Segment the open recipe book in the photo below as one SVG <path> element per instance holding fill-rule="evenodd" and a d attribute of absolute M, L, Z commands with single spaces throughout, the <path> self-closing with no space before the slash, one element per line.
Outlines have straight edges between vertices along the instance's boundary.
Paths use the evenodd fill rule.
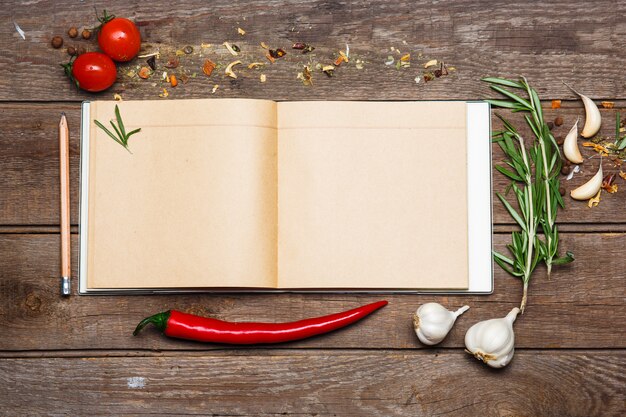
<path fill-rule="evenodd" d="M 208 290 L 431 291 L 488 293 L 492 291 L 490 110 L 488 103 L 451 101 L 429 102 L 282 102 L 246 99 L 204 99 L 200 100 L 83 102 L 81 161 L 80 293 L 92 293 Z M 118 103 L 126 130 L 142 128 L 129 142 L 129 153 L 93 123 L 98 120 L 108 127 Z"/>

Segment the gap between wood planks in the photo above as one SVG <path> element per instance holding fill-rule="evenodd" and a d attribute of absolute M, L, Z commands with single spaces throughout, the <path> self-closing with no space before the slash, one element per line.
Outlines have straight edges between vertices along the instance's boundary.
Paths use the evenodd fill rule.
<path fill-rule="evenodd" d="M 82 358 L 118 358 L 137 357 L 141 358 L 180 357 L 199 358 L 209 356 L 237 357 L 253 356 L 276 357 L 274 356 L 306 357 L 314 353 L 330 351 L 336 354 L 342 354 L 351 355 L 367 353 L 394 354 L 411 354 L 428 356 L 446 353 L 465 353 L 464 348 L 452 347 L 386 348 L 335 348 L 331 347 L 317 348 L 297 348 L 299 349 L 275 347 L 244 348 L 234 347 L 217 346 L 209 347 L 205 350 L 173 349 L 154 350 L 150 349 L 97 349 L 33 350 L 12 350 L 0 351 L 0 358 L 7 359 L 29 359 Z M 538 352 L 543 354 L 560 353 L 566 352 L 574 354 L 586 354 L 590 352 L 594 354 L 609 354 L 626 352 L 624 348 L 556 348 L 515 348 L 515 352 Z"/>

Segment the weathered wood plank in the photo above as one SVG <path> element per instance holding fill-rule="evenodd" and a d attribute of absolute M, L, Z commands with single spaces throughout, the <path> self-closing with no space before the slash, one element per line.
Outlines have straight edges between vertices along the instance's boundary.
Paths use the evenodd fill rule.
<path fill-rule="evenodd" d="M 57 135 L 59 112 L 64 111 L 68 115 L 71 128 L 71 140 L 70 147 L 72 223 L 78 224 L 79 144 L 80 107 L 76 104 L 51 103 L 41 104 L 0 104 L 0 124 L 3 128 L 3 134 L 0 138 L 0 225 L 55 225 L 59 223 L 58 141 Z M 590 210 L 585 203 L 576 202 L 566 197 L 567 209 L 559 213 L 558 221 L 568 223 L 626 223 L 626 211 L 622 209 L 626 204 L 626 181 L 616 178 L 620 191 L 614 195 L 603 194 L 601 206 Z M 579 102 L 570 107 L 558 110 L 545 109 L 546 119 L 550 120 L 560 114 L 566 122 L 553 130 L 556 137 L 564 136 L 578 116 L 585 116 Z M 596 170 L 599 159 L 591 159 L 584 164 L 583 172 L 570 181 L 563 180 L 563 185 L 567 192 L 588 179 Z M 604 121 L 601 136 L 614 137 L 615 112 L 619 110 L 602 110 Z M 512 220 L 498 201 L 494 199 L 494 223 L 499 224 L 511 224 Z M 494 190 L 503 192 L 508 184 L 507 179 L 494 170 Z M 512 117 L 522 134 L 531 135 L 519 117 Z M 604 168 L 606 173 L 619 171 L 611 162 L 605 159 Z M 502 153 L 498 146 L 493 146 L 495 164 L 502 159 Z M 587 158 L 595 153 L 588 148 L 583 148 L 582 152 Z M 498 119 L 494 116 L 494 130 L 499 128 Z M 441 162 L 445 164 L 445 155 L 441 155 Z"/>
<path fill-rule="evenodd" d="M 467 304 L 472 308 L 460 318 L 442 347 L 463 347 L 463 336 L 471 324 L 487 318 L 502 316 L 520 302 L 521 284 L 496 268 L 496 293 L 486 296 L 385 295 L 343 294 L 208 294 L 157 296 L 75 296 L 63 299 L 59 294 L 59 237 L 54 235 L 0 235 L 0 318 L 3 336 L 0 340 L 0 350 L 129 349 L 169 350 L 174 349 L 212 349 L 219 346 L 172 340 L 161 336 L 153 329 L 146 329 L 139 337 L 132 337 L 131 333 L 137 323 L 146 316 L 171 308 L 233 321 L 287 321 L 345 310 L 383 298 L 391 301 L 388 306 L 354 326 L 325 336 L 286 345 L 299 348 L 421 348 L 413 332 L 411 316 L 419 304 L 434 300 L 452 308 Z M 516 346 L 522 348 L 626 348 L 626 326 L 616 318 L 626 315 L 626 288 L 623 284 L 624 259 L 626 255 L 626 234 L 577 234 L 563 233 L 562 237 L 563 247 L 573 251 L 577 258 L 574 264 L 555 270 L 549 282 L 543 275 L 543 269 L 538 270 L 531 285 L 527 313 L 516 322 Z M 509 235 L 496 235 L 496 249 L 501 250 Z M 77 248 L 74 240 L 74 261 Z"/>
<path fill-rule="evenodd" d="M 626 35 L 626 2 L 606 0 L 591 2 L 576 1 L 555 5 L 541 1 L 521 2 L 460 1 L 454 2 L 411 1 L 335 2 L 325 0 L 289 1 L 278 4 L 266 1 L 190 1 L 173 5 L 166 2 L 126 2 L 118 0 L 107 2 L 107 8 L 137 21 L 142 29 L 145 51 L 175 49 L 191 43 L 198 50 L 202 42 L 220 46 L 226 40 L 237 42 L 242 49 L 240 57 L 246 63 L 265 60 L 259 41 L 288 49 L 288 55 L 266 70 L 268 83 L 260 84 L 257 71 L 243 69 L 237 81 L 227 78 L 221 70 L 208 80 L 200 72 L 204 56 L 185 57 L 183 66 L 201 75 L 170 91 L 170 98 L 210 96 L 213 84 L 221 84 L 216 96 L 284 99 L 473 99 L 484 96 L 488 89 L 477 80 L 488 75 L 525 76 L 534 81 L 541 80 L 538 91 L 546 98 L 573 97 L 560 80 L 564 79 L 595 98 L 626 98 L 626 90 L 622 70 L 626 64 L 623 39 Z M 74 90 L 57 65 L 68 60 L 64 49 L 56 50 L 48 46 L 52 35 L 65 33 L 71 25 L 94 27 L 96 23 L 92 5 L 66 1 L 17 3 L 0 11 L 0 64 L 5 76 L 0 78 L 0 100 L 75 100 L 94 96 Z M 364 69 L 358 71 L 353 62 L 338 69 L 333 79 L 328 79 L 316 69 L 314 87 L 307 88 L 295 78 L 309 58 L 289 49 L 294 41 L 309 42 L 317 48 L 311 56 L 314 62 L 332 62 L 339 50 L 350 44 L 351 56 L 365 61 Z M 162 83 L 125 77 L 127 69 L 137 64 L 120 65 L 119 80 L 113 91 L 123 91 L 125 98 L 157 98 Z M 426 84 L 415 85 L 414 77 L 422 72 L 422 65 L 430 58 L 444 60 L 457 69 L 454 74 Z M 391 46 L 412 54 L 412 68 L 401 71 L 385 64 Z M 233 58 L 222 48 L 217 51 L 213 48 L 205 54 L 225 65 Z M 96 41 L 71 41 L 65 36 L 66 45 L 86 46 L 88 50 L 96 50 Z M 23 41 L 14 30 L 13 19 L 27 32 Z M 248 31 L 243 38 L 237 34 L 237 26 Z M 111 98 L 112 91 L 95 97 Z"/>
<path fill-rule="evenodd" d="M 252 415 L 365 416 L 469 416 L 595 416 L 622 415 L 626 412 L 623 369 L 626 365 L 626 353 L 613 351 L 579 352 L 518 351 L 510 365 L 502 370 L 490 370 L 463 352 L 315 351 L 286 353 L 269 350 L 217 353 L 199 357 L 173 357 L 6 359 L 0 361 L 0 413 L 7 415 L 182 415 L 245 416 Z"/>

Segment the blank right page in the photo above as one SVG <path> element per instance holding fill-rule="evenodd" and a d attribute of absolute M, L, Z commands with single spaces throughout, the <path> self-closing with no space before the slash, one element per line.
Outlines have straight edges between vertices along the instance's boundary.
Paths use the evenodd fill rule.
<path fill-rule="evenodd" d="M 278 104 L 278 283 L 281 288 L 409 289 L 468 289 L 467 143 L 465 102 L 287 102 Z"/>

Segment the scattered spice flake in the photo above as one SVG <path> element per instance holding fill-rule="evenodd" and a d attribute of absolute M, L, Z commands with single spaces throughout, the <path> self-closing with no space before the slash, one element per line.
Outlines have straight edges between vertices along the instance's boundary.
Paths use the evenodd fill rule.
<path fill-rule="evenodd" d="M 260 81 L 261 83 L 265 83 L 267 79 L 266 75 L 264 74 L 260 74 Z"/>
<path fill-rule="evenodd" d="M 160 52 L 159 51 L 155 52 L 146 54 L 138 55 L 137 58 L 148 58 L 153 57 L 160 58 Z"/>
<path fill-rule="evenodd" d="M 600 202 L 600 197 L 602 190 L 601 188 L 596 195 L 596 196 L 588 200 L 588 207 L 591 208 L 597 206 Z"/>
<path fill-rule="evenodd" d="M 235 79 L 238 78 L 236 74 L 233 72 L 232 68 L 237 65 L 242 64 L 242 62 L 238 60 L 233 62 L 229 63 L 225 70 L 225 74 L 230 77 Z"/>
<path fill-rule="evenodd" d="M 603 108 L 610 109 L 614 108 L 614 102 L 604 101 L 602 101 L 601 104 Z"/>
<path fill-rule="evenodd" d="M 349 54 L 348 56 L 349 51 L 349 49 L 347 53 L 342 52 L 344 51 L 339 51 L 339 55 L 343 58 L 343 62 L 344 60 L 347 64 L 349 61 Z"/>
<path fill-rule="evenodd" d="M 146 62 L 153 71 L 156 70 L 156 58 L 153 54 L 153 56 L 149 57 Z"/>
<path fill-rule="evenodd" d="M 279 48 L 275 50 L 269 49 L 269 53 L 272 58 L 280 58 L 287 54 L 286 53 L 283 49 Z"/>
<path fill-rule="evenodd" d="M 580 167 L 579 165 L 575 165 L 574 167 L 567 176 L 566 179 L 567 180 L 569 181 L 570 180 L 573 178 L 574 174 L 578 174 L 576 173 L 580 172 Z"/>
<path fill-rule="evenodd" d="M 618 185 L 613 183 L 616 177 L 616 175 L 614 174 L 610 174 L 606 176 L 603 179 L 601 187 L 603 189 L 609 193 L 616 193 L 618 190 Z"/>
<path fill-rule="evenodd" d="M 269 46 L 264 42 L 260 42 L 260 46 L 264 49 L 269 49 Z"/>
<path fill-rule="evenodd" d="M 335 66 L 331 65 L 323 65 L 321 69 L 328 77 L 332 77 L 335 69 Z"/>
<path fill-rule="evenodd" d="M 240 27 L 238 27 L 237 30 L 238 34 L 242 36 L 244 36 L 246 33 L 246 31 Z"/>
<path fill-rule="evenodd" d="M 384 64 L 389 66 L 392 65 L 395 61 L 394 57 L 390 55 L 387 57 L 387 61 L 384 62 Z"/>
<path fill-rule="evenodd" d="M 603 156 L 608 156 L 609 152 L 609 150 L 604 146 L 596 143 L 590 142 L 584 142 L 581 144 L 585 147 L 592 147 L 595 151 L 599 153 Z"/>
<path fill-rule="evenodd" d="M 213 45 L 209 43 L 201 43 L 201 48 L 205 49 L 207 48 L 209 48 Z"/>
<path fill-rule="evenodd" d="M 127 72 L 126 71 L 126 76 L 130 78 L 136 77 L 137 73 L 134 69 L 132 69 Z"/>
<path fill-rule="evenodd" d="M 303 84 L 303 85 L 308 86 L 312 85 L 313 83 L 311 70 L 309 65 L 304 66 L 304 67 L 302 72 L 298 73 L 297 78 L 298 79 L 302 80 Z"/>
<path fill-rule="evenodd" d="M 120 94 L 116 93 L 113 96 L 114 100 L 118 101 L 122 101 L 122 96 Z"/>
<path fill-rule="evenodd" d="M 424 64 L 424 68 L 428 68 L 432 66 L 436 66 L 438 64 L 438 60 L 434 59 L 429 61 Z"/>
<path fill-rule="evenodd" d="M 185 52 L 181 49 L 177 50 L 176 49 L 175 55 L 178 56 L 184 56 L 185 54 Z"/>
<path fill-rule="evenodd" d="M 551 108 L 553 109 L 557 109 L 561 108 L 561 100 L 552 100 L 551 104 Z"/>
<path fill-rule="evenodd" d="M 292 49 L 301 50 L 303 50 L 306 46 L 306 44 L 302 42 L 297 42 L 292 45 Z"/>
<path fill-rule="evenodd" d="M 216 67 L 216 64 L 211 61 L 212 60 L 206 59 L 203 65 L 202 69 L 205 74 L 206 75 L 210 77 L 213 71 Z"/>
<path fill-rule="evenodd" d="M 212 89 L 211 93 L 213 94 L 218 90 L 219 86 L 218 84 L 215 84 Z"/>
<path fill-rule="evenodd" d="M 265 66 L 265 64 L 261 62 L 253 62 L 248 65 L 248 69 L 253 69 L 260 68 Z"/>
<path fill-rule="evenodd" d="M 169 95 L 169 94 L 166 88 L 163 88 L 162 91 L 163 92 L 159 94 L 159 97 L 163 98 L 167 98 Z"/>
<path fill-rule="evenodd" d="M 143 79 L 148 79 L 152 73 L 152 72 L 149 68 L 144 66 L 144 67 L 141 68 L 138 73 L 138 76 Z"/>
<path fill-rule="evenodd" d="M 168 59 L 168 61 L 165 65 L 166 68 L 170 68 L 171 69 L 176 68 L 178 67 L 180 62 L 178 57 L 174 56 L 170 56 Z"/>
<path fill-rule="evenodd" d="M 448 67 L 446 68 L 450 71 L 448 72 L 452 72 L 456 71 L 456 68 L 451 66 L 452 67 Z"/>
<path fill-rule="evenodd" d="M 177 76 L 173 74 L 169 77 L 170 79 L 170 83 L 172 87 L 176 87 L 178 85 L 178 81 L 176 77 Z"/>
<path fill-rule="evenodd" d="M 186 84 L 188 82 L 189 78 L 190 77 L 185 74 L 181 74 L 180 77 L 179 77 L 183 84 Z"/>
<path fill-rule="evenodd" d="M 228 42 L 224 42 L 223 44 L 230 53 L 234 56 L 238 56 L 239 52 Z"/>
<path fill-rule="evenodd" d="M 424 72 L 423 77 L 424 78 L 424 82 L 426 82 L 434 80 L 435 78 L 434 74 L 431 72 Z"/>
<path fill-rule="evenodd" d="M 404 55 L 400 58 L 400 61 L 405 62 L 411 61 L 410 60 L 410 56 L 411 57 L 410 53 L 408 53 Z"/>
<path fill-rule="evenodd" d="M 23 40 L 27 40 L 26 39 L 25 33 L 17 23 L 18 22 L 13 21 L 16 32 L 18 33 Z"/>
<path fill-rule="evenodd" d="M 273 64 L 275 61 L 275 59 L 268 53 L 266 53 L 265 56 L 270 62 L 271 63 Z"/>
<path fill-rule="evenodd" d="M 344 61 L 344 57 L 340 55 L 334 62 L 335 67 L 336 66 L 340 66 L 343 61 Z"/>
<path fill-rule="evenodd" d="M 626 180 L 626 172 L 620 170 L 619 175 L 622 179 Z"/>
<path fill-rule="evenodd" d="M 358 59 L 357 58 L 355 66 L 356 68 L 356 69 L 360 70 L 363 69 L 363 61 L 362 61 Z"/>
<path fill-rule="evenodd" d="M 419 84 L 421 80 L 421 78 L 419 75 L 415 77 L 414 80 L 416 84 Z"/>

